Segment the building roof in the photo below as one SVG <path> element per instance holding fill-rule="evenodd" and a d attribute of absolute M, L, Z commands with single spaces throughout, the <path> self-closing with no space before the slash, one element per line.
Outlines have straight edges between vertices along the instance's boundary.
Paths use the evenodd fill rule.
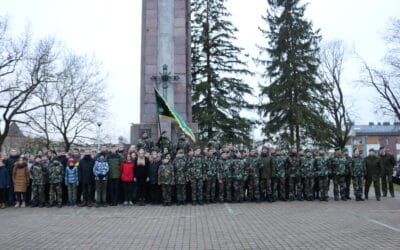
<path fill-rule="evenodd" d="M 383 125 L 371 125 L 373 124 L 367 125 L 355 125 L 352 127 L 353 135 L 358 136 L 400 136 L 400 125 L 392 125 L 385 123 L 381 124 Z"/>
<path fill-rule="evenodd" d="M 17 124 L 18 123 L 12 122 L 10 125 L 9 131 L 8 133 L 8 137 L 25 137 L 21 130 Z"/>

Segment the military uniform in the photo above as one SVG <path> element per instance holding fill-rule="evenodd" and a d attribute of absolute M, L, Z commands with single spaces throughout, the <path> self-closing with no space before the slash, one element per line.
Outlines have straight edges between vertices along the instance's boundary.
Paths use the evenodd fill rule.
<path fill-rule="evenodd" d="M 146 152 L 151 152 L 151 151 L 154 146 L 154 144 L 152 139 L 148 137 L 144 138 L 139 138 L 136 144 L 137 151 L 138 151 L 143 148 Z"/>
<path fill-rule="evenodd" d="M 32 180 L 32 193 L 33 199 L 32 206 L 43 206 L 45 202 L 45 197 L 44 190 L 46 179 L 46 168 L 40 163 L 35 162 L 32 166 L 30 172 L 31 172 Z"/>
<path fill-rule="evenodd" d="M 49 165 L 48 170 L 48 181 L 50 185 L 49 197 L 49 201 L 50 205 L 56 205 L 56 202 L 59 207 L 61 207 L 62 203 L 62 183 L 64 175 L 64 167 L 59 161 L 55 160 Z"/>
<path fill-rule="evenodd" d="M 368 199 L 369 188 L 372 182 L 373 182 L 374 186 L 376 199 L 379 201 L 381 195 L 380 190 L 379 179 L 382 171 L 381 170 L 381 166 L 379 162 L 379 158 L 374 155 L 370 155 L 365 158 L 366 169 L 365 188 L 365 198 Z"/>
<path fill-rule="evenodd" d="M 232 171 L 234 195 L 234 200 L 237 202 L 242 202 L 244 198 L 244 181 L 247 175 L 246 172 L 246 163 L 245 159 L 241 158 L 235 158 L 232 162 Z"/>
<path fill-rule="evenodd" d="M 393 178 L 393 169 L 396 164 L 396 162 L 393 156 L 394 155 L 392 155 L 388 153 L 383 154 L 385 155 L 380 154 L 379 159 L 380 166 L 382 171 L 381 175 L 382 183 L 382 193 L 385 198 L 387 195 L 387 191 L 389 185 L 389 191 L 392 197 L 394 197 Z"/>
<path fill-rule="evenodd" d="M 267 154 L 262 154 L 260 159 L 261 163 L 260 180 L 261 191 L 264 200 L 273 201 L 272 192 L 272 179 L 275 175 L 275 162 L 273 158 Z"/>
<path fill-rule="evenodd" d="M 344 149 L 345 155 L 344 154 L 346 170 L 345 175 L 345 195 L 346 199 L 350 200 L 350 190 L 352 175 L 351 177 L 351 172 L 350 168 L 351 168 L 352 159 L 347 153 L 347 148 Z"/>
<path fill-rule="evenodd" d="M 273 195 L 275 200 L 280 199 L 284 201 L 286 200 L 286 176 L 285 165 L 286 157 L 282 155 L 276 155 L 274 156 L 275 162 L 275 175 L 273 181 Z"/>
<path fill-rule="evenodd" d="M 191 186 L 192 200 L 194 206 L 197 201 L 200 204 L 204 203 L 203 202 L 203 180 L 204 176 L 203 175 L 204 161 L 202 156 L 200 155 L 194 155 L 191 159 L 188 169 L 188 174 Z"/>
<path fill-rule="evenodd" d="M 206 165 L 205 171 L 206 175 L 205 186 L 205 200 L 207 203 L 211 202 L 215 202 L 216 190 L 216 186 L 218 169 L 218 165 L 216 155 L 209 155 L 205 157 L 205 167 Z"/>
<path fill-rule="evenodd" d="M 252 200 L 255 199 L 256 201 L 260 201 L 260 190 L 259 179 L 261 164 L 260 158 L 255 155 L 251 155 L 247 158 L 248 162 L 248 169 L 247 174 L 248 178 L 247 181 L 248 191 L 247 196 L 248 200 Z"/>
<path fill-rule="evenodd" d="M 175 182 L 177 194 L 177 199 L 178 205 L 182 205 L 185 203 L 186 199 L 186 193 L 187 173 L 187 164 L 186 160 L 183 155 L 183 157 L 176 157 L 173 162 L 175 179 Z"/>
<path fill-rule="evenodd" d="M 160 149 L 163 154 L 164 152 L 164 148 L 167 148 L 169 153 L 172 153 L 172 143 L 169 138 L 162 136 L 161 136 L 158 141 L 157 144 L 158 148 Z M 161 134 L 163 135 L 166 133 L 164 132 Z"/>
<path fill-rule="evenodd" d="M 329 175 L 328 160 L 324 154 L 319 154 L 315 159 L 315 179 L 318 183 L 318 184 L 320 195 L 319 199 L 322 201 L 328 201 L 329 199 L 328 195 L 329 187 Z"/>
<path fill-rule="evenodd" d="M 365 175 L 366 168 L 365 167 L 365 163 L 364 159 L 360 156 L 354 156 L 350 165 L 350 170 L 352 178 L 354 192 L 355 198 L 356 196 L 356 201 L 359 201 L 364 200 L 360 197 L 362 196 L 363 188 L 363 179 Z"/>
<path fill-rule="evenodd" d="M 224 202 L 224 200 L 231 202 L 232 200 L 232 195 L 231 191 L 232 187 L 232 174 L 231 170 L 232 160 L 228 158 L 221 158 L 219 161 L 218 175 L 219 193 L 219 200 L 220 202 Z M 224 196 L 225 192 L 227 194 Z"/>
<path fill-rule="evenodd" d="M 175 182 L 174 173 L 174 168 L 172 164 L 170 162 L 166 163 L 165 163 L 163 159 L 163 163 L 160 166 L 158 170 L 158 184 L 161 185 L 162 193 L 162 194 L 164 205 L 170 205 L 172 200 L 172 186 L 173 186 Z M 169 154 L 165 157 L 170 160 L 170 158 Z"/>
<path fill-rule="evenodd" d="M 287 158 L 285 164 L 286 173 L 288 178 L 289 186 L 289 200 L 292 201 L 295 199 L 296 193 L 296 185 L 299 177 L 300 169 L 300 158 L 295 153 L 291 153 Z"/>
<path fill-rule="evenodd" d="M 339 200 L 339 188 L 340 190 L 340 196 L 342 200 L 347 200 L 345 190 L 345 185 L 346 165 L 346 159 L 342 156 L 336 155 L 330 158 L 330 164 L 334 178 L 333 180 L 334 188 L 334 197 L 335 201 Z"/>
<path fill-rule="evenodd" d="M 190 145 L 188 140 L 185 138 L 179 138 L 179 139 L 176 144 L 175 147 L 175 152 L 178 152 L 180 149 L 183 150 L 183 153 L 186 154 L 189 152 Z"/>
<path fill-rule="evenodd" d="M 310 156 L 306 156 L 301 162 L 302 176 L 304 180 L 304 182 L 305 190 L 304 188 L 305 198 L 309 201 L 310 201 L 314 199 L 313 192 L 314 184 L 315 164 L 315 159 Z"/>

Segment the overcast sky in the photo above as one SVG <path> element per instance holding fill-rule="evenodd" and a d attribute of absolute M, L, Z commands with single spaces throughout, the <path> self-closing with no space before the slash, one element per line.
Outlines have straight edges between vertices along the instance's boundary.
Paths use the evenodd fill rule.
<path fill-rule="evenodd" d="M 109 113 L 111 114 L 104 122 L 103 128 L 111 136 L 116 139 L 120 134 L 129 139 L 129 128 L 131 122 L 139 123 L 140 50 L 141 34 L 141 0 L 0 0 L 0 15 L 9 17 L 9 26 L 16 34 L 21 33 L 28 25 L 35 38 L 54 36 L 66 46 L 78 52 L 95 55 L 103 64 L 104 71 L 108 73 Z M 382 37 L 390 17 L 400 17 L 400 0 L 309 0 L 305 16 L 312 21 L 315 29 L 320 29 L 324 41 L 335 39 L 344 40 L 349 52 L 345 66 L 344 78 L 347 103 L 352 105 L 356 122 L 383 121 L 382 115 L 374 112 L 373 102 L 376 98 L 374 92 L 357 83 L 360 75 L 360 64 L 351 51 L 355 51 L 371 65 L 379 65 L 384 54 L 386 47 Z M 264 25 L 260 16 L 266 14 L 267 0 L 228 0 L 228 7 L 232 14 L 231 20 L 239 30 L 237 44 L 245 49 L 252 56 L 257 56 L 256 44 L 261 44 L 265 42 L 258 31 L 258 26 Z M 248 79 L 250 84 L 255 87 L 259 82 L 259 78 Z M 253 71 L 261 70 L 252 67 Z"/>

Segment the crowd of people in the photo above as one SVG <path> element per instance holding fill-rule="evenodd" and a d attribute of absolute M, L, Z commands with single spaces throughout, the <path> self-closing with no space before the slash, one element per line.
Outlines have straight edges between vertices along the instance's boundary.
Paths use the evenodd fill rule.
<path fill-rule="evenodd" d="M 331 181 L 333 185 L 333 200 L 350 201 L 350 188 L 352 183 L 356 202 L 369 198 L 369 187 L 373 182 L 376 200 L 389 194 L 394 198 L 393 176 L 400 172 L 396 170 L 396 160 L 383 145 L 377 153 L 373 148 L 369 150 L 368 156 L 363 157 L 356 148 L 350 157 L 346 149 L 336 148 L 333 154 L 322 149 L 298 149 L 294 146 L 288 150 L 263 146 L 260 150 L 256 148 L 238 148 L 231 144 L 221 146 L 217 135 L 202 148 L 198 145 L 191 146 L 183 133 L 176 143 L 172 143 L 164 131 L 156 144 L 145 132 L 136 144 L 125 150 L 123 146 L 102 146 L 100 151 L 73 149 L 71 153 L 50 151 L 35 155 L 29 154 L 19 155 L 16 149 L 11 149 L 8 155 L 2 153 L 0 161 L 0 209 L 11 205 L 16 208 L 28 206 L 34 207 L 91 206 L 103 206 L 161 204 L 168 206 L 173 203 L 184 205 L 190 202 L 194 205 L 200 205 L 218 202 L 266 202 L 303 200 L 312 201 L 330 201 L 328 194 Z"/>

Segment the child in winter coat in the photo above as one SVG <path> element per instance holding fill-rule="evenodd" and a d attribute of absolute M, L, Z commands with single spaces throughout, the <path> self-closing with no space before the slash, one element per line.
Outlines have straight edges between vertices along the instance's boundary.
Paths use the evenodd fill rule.
<path fill-rule="evenodd" d="M 133 160 L 132 162 L 132 157 L 129 153 L 126 157 L 126 161 L 122 163 L 120 167 L 121 176 L 121 180 L 123 185 L 124 193 L 124 205 L 133 205 L 132 198 L 132 189 L 134 177 L 134 168 L 135 166 Z"/>
<path fill-rule="evenodd" d="M 68 161 L 68 165 L 66 169 L 65 178 L 65 184 L 67 185 L 68 193 L 68 205 L 70 206 L 74 206 L 76 205 L 77 187 L 79 185 L 78 174 L 78 168 L 75 164 L 75 160 L 71 157 Z"/>
<path fill-rule="evenodd" d="M 7 169 L 5 166 L 6 160 L 1 158 L 0 161 L 0 209 L 2 209 L 6 208 L 6 203 L 8 198 L 7 193 L 7 189 L 9 188 L 10 184 L 10 177 Z"/>
<path fill-rule="evenodd" d="M 172 187 L 174 184 L 174 170 L 173 166 L 170 162 L 171 156 L 168 154 L 166 154 L 163 159 L 162 164 L 159 168 L 158 171 L 158 182 L 161 186 L 162 191 L 163 205 L 166 206 L 170 206 L 171 204 L 172 191 Z"/>
<path fill-rule="evenodd" d="M 15 208 L 21 207 L 25 207 L 25 204 L 27 188 L 29 186 L 30 180 L 28 165 L 25 159 L 21 158 L 20 158 L 18 162 L 14 164 L 13 171 L 13 181 L 14 191 L 16 198 Z"/>
<path fill-rule="evenodd" d="M 107 184 L 107 177 L 109 170 L 109 166 L 103 155 L 100 155 L 99 160 L 95 162 L 95 164 L 93 168 L 93 172 L 95 177 L 96 195 L 96 207 L 100 207 L 100 205 L 107 206 L 106 202 Z"/>
<path fill-rule="evenodd" d="M 34 162 L 30 170 L 30 171 L 32 178 L 32 202 L 31 207 L 35 207 L 38 206 L 43 207 L 45 202 L 45 198 L 44 194 L 45 190 L 44 190 L 46 178 L 46 169 L 41 160 L 41 156 L 36 156 L 34 160 Z"/>
<path fill-rule="evenodd" d="M 64 173 L 64 168 L 62 164 L 57 160 L 53 160 L 51 164 L 49 165 L 48 170 L 48 181 L 50 185 L 49 198 L 49 204 L 48 206 L 50 207 L 57 204 L 58 208 L 62 208 L 62 184 Z"/>

